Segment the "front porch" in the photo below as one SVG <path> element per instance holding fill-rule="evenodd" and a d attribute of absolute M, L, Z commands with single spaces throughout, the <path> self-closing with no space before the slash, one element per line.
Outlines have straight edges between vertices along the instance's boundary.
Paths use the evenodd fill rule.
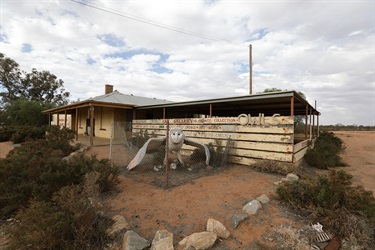
<path fill-rule="evenodd" d="M 85 146 L 103 146 L 110 145 L 110 140 L 109 138 L 95 137 L 94 135 L 93 139 L 93 143 L 91 145 L 90 140 L 90 136 L 86 135 L 79 134 L 77 138 L 74 141 L 75 143 L 79 143 Z"/>

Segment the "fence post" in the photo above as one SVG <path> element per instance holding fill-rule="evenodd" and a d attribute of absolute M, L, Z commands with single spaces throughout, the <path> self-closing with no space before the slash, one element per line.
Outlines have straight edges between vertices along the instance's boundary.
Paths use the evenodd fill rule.
<path fill-rule="evenodd" d="M 115 128 L 114 123 L 113 121 L 111 124 L 111 128 L 110 143 L 110 150 L 109 159 L 112 160 L 112 147 L 114 135 L 114 126 Z"/>
<path fill-rule="evenodd" d="M 166 125 L 166 139 L 165 156 L 166 162 L 165 160 L 166 166 L 166 189 L 169 189 L 169 157 L 169 121 L 167 118 Z"/>

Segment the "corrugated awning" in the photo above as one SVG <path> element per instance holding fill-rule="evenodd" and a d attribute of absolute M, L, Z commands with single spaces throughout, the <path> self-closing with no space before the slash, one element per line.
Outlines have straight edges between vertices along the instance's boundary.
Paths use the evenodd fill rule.
<path fill-rule="evenodd" d="M 165 108 L 169 114 L 175 112 L 184 113 L 209 114 L 211 104 L 213 116 L 236 116 L 242 113 L 256 113 L 254 114 L 263 113 L 266 115 L 280 114 L 281 115 L 291 115 L 291 112 L 294 112 L 294 115 L 305 115 L 307 110 L 308 114 L 320 115 L 320 113 L 295 91 L 280 91 L 282 92 L 261 93 L 261 94 L 222 98 L 193 101 L 172 103 L 156 105 L 140 106 L 134 108 L 137 110 L 144 110 L 161 109 Z M 292 97 L 293 99 L 293 105 L 292 102 Z"/>

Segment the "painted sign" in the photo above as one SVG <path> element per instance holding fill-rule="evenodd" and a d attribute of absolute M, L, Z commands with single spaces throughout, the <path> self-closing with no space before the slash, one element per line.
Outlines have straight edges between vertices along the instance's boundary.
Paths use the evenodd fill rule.
<path fill-rule="evenodd" d="M 240 114 L 237 119 L 239 124 L 244 126 L 251 125 L 278 125 L 281 123 L 279 119 L 280 115 L 281 114 L 275 114 L 269 119 L 266 120 L 264 114 L 265 113 L 259 113 L 259 116 L 257 117 L 253 117 L 249 114 Z"/>

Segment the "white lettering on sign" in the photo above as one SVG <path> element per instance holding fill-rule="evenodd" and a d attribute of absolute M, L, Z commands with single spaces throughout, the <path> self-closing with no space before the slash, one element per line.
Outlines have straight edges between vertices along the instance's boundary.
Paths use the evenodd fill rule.
<path fill-rule="evenodd" d="M 251 125 L 279 125 L 280 123 L 278 116 L 279 118 L 280 116 L 280 114 L 275 114 L 269 119 L 267 119 L 268 122 L 266 124 L 266 120 L 265 118 L 264 113 L 259 113 L 259 116 L 257 117 L 253 117 L 249 114 L 240 114 L 237 119 L 239 124 L 244 126 Z"/>

